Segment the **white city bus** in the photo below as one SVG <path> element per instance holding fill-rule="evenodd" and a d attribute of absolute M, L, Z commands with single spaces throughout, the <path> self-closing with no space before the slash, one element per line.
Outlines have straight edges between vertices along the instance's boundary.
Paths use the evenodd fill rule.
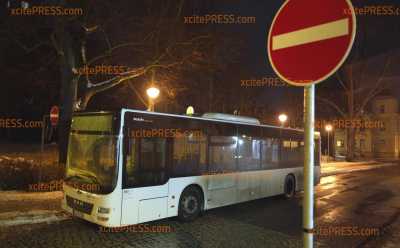
<path fill-rule="evenodd" d="M 214 208 L 261 198 L 282 194 L 290 197 L 303 188 L 303 151 L 304 147 L 302 130 L 261 125 L 257 119 L 224 114 L 208 113 L 198 117 L 124 109 L 118 112 L 79 113 L 73 116 L 69 141 L 66 173 L 62 206 L 65 211 L 88 221 L 107 227 L 114 227 L 130 225 L 176 216 L 183 221 L 193 220 L 203 211 Z M 315 138 L 315 184 L 319 183 L 320 175 L 320 138 L 317 132 Z M 79 188 L 80 184 L 93 184 L 97 187 Z M 87 188 L 98 189 L 93 192 Z"/>

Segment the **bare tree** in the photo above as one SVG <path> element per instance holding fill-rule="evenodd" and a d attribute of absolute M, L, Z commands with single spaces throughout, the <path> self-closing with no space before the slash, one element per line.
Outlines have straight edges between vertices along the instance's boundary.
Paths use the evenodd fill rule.
<path fill-rule="evenodd" d="M 148 78 L 155 74 L 157 85 L 165 92 L 166 100 L 173 102 L 179 94 L 188 90 L 188 83 L 192 80 L 183 76 L 193 73 L 201 74 L 205 78 L 209 78 L 218 68 L 217 62 L 211 56 L 217 49 L 222 39 L 218 39 L 215 32 L 209 32 L 204 25 L 192 25 L 184 23 L 184 16 L 185 8 L 190 9 L 192 3 L 186 3 L 182 0 L 154 1 L 149 1 L 132 4 L 128 1 L 101 2 L 92 0 L 78 3 L 73 1 L 55 0 L 41 3 L 61 6 L 67 8 L 82 8 L 84 16 L 55 16 L 44 19 L 30 17 L 35 21 L 26 22 L 28 17 L 14 18 L 10 17 L 5 24 L 1 25 L 0 32 L 17 44 L 25 53 L 40 52 L 45 59 L 40 70 L 46 70 L 45 66 L 58 60 L 60 75 L 60 110 L 59 133 L 60 163 L 65 163 L 69 129 L 72 113 L 76 111 L 85 110 L 96 95 L 107 90 L 124 87 L 136 95 L 142 105 L 146 105 L 146 101 L 139 95 L 137 84 L 140 78 Z M 113 75 L 92 75 L 79 73 L 81 68 L 98 66 L 96 65 L 124 65 L 128 69 Z"/>
<path fill-rule="evenodd" d="M 335 75 L 337 82 L 340 86 L 339 90 L 334 92 L 329 96 L 325 96 L 317 97 L 317 100 L 330 106 L 337 112 L 340 118 L 352 120 L 361 118 L 366 109 L 367 106 L 373 98 L 386 89 L 390 88 L 392 85 L 385 80 L 385 77 L 390 73 L 389 70 L 394 59 L 391 54 L 385 54 L 371 59 L 354 62 L 345 66 L 342 70 Z M 347 139 L 347 159 L 350 161 L 354 159 L 354 152 L 355 132 L 355 128 L 348 128 L 345 130 Z"/>

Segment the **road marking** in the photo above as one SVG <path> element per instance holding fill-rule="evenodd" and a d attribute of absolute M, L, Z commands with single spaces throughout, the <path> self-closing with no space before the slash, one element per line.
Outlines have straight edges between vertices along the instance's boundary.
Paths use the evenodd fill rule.
<path fill-rule="evenodd" d="M 274 36 L 272 39 L 272 50 L 277 50 L 291 47 L 309 43 L 328 39 L 344 36 L 349 34 L 349 18 L 345 18 L 340 20 L 327 23 L 287 33 Z"/>

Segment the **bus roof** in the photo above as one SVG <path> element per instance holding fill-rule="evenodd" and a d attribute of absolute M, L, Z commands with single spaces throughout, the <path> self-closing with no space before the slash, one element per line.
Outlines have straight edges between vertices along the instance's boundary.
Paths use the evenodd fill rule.
<path fill-rule="evenodd" d="M 211 115 L 206 115 L 206 117 L 202 117 L 183 115 L 156 112 L 144 111 L 140 110 L 130 109 L 123 108 L 120 113 L 123 114 L 126 112 L 140 113 L 147 114 L 163 116 L 167 116 L 174 117 L 191 119 L 202 120 L 210 121 L 214 122 L 218 122 L 234 124 L 243 125 L 249 125 L 253 126 L 266 127 L 280 129 L 295 131 L 300 132 L 305 132 L 301 129 L 289 128 L 270 125 L 264 124 L 258 124 L 254 123 L 235 120 L 228 120 L 220 118 L 213 118 L 207 117 Z M 220 116 L 225 115 L 227 114 L 221 114 L 223 115 L 218 115 Z M 250 118 L 252 117 L 244 117 L 246 118 Z M 256 120 L 258 120 L 254 118 L 251 118 Z"/>
<path fill-rule="evenodd" d="M 200 117 L 198 116 L 193 116 L 173 114 L 167 113 L 155 112 L 140 110 L 123 108 L 119 111 L 103 111 L 81 112 L 76 112 L 72 115 L 93 115 L 114 114 L 120 111 L 122 115 L 126 112 L 140 113 L 147 114 L 163 116 L 167 116 L 174 117 L 192 119 L 203 120 L 215 122 L 229 123 L 232 124 L 247 125 L 272 128 L 287 130 L 299 132 L 304 132 L 304 129 L 291 128 L 276 126 L 265 124 L 254 123 L 259 120 L 255 118 L 242 116 L 238 116 L 238 120 L 230 119 L 229 120 L 221 118 L 211 118 L 212 115 L 216 115 L 220 117 L 223 116 L 233 116 L 228 114 L 214 113 L 208 113 Z M 314 131 L 314 137 L 320 138 L 321 134 L 317 131 Z M 244 119 L 250 120 L 245 122 Z"/>

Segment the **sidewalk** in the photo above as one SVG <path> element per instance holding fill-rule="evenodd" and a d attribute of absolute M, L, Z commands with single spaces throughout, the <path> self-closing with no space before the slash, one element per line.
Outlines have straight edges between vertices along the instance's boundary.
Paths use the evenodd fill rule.
<path fill-rule="evenodd" d="M 61 211 L 60 206 L 63 195 L 61 191 L 45 192 L 32 192 L 10 191 L 0 191 L 0 228 L 26 224 L 47 223 L 64 220 L 70 218 L 69 216 Z M 392 166 L 399 163 L 381 163 L 374 161 L 368 161 L 366 162 L 340 162 L 322 163 L 321 168 L 321 176 L 328 176 L 356 171 L 367 170 L 384 167 L 385 166 Z"/>
<path fill-rule="evenodd" d="M 0 227 L 5 227 L 17 225 L 38 223 L 60 221 L 69 218 L 67 215 L 61 212 L 60 206 L 63 195 L 61 191 L 45 192 L 32 192 L 10 191 L 0 191 Z"/>
<path fill-rule="evenodd" d="M 380 168 L 387 166 L 394 166 L 400 164 L 397 162 L 384 162 L 386 163 L 375 161 L 365 161 L 361 162 L 338 162 L 322 163 L 321 166 L 321 175 L 322 177 L 352 172 L 357 171 L 369 170 L 373 169 Z"/>

